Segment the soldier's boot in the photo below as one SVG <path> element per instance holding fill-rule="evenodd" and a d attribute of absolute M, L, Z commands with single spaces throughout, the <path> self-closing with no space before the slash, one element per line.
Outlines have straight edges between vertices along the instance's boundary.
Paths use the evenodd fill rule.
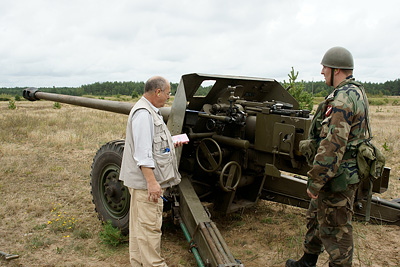
<path fill-rule="evenodd" d="M 304 254 L 300 260 L 296 261 L 290 259 L 286 261 L 286 267 L 316 267 L 316 264 L 318 259 L 318 255 L 304 253 Z"/>

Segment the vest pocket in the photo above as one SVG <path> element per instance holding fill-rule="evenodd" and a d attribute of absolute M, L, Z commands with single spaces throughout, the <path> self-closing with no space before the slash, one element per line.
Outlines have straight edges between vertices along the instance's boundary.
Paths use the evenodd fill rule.
<path fill-rule="evenodd" d="M 343 170 L 341 174 L 335 177 L 328 181 L 326 185 L 327 185 L 331 192 L 337 193 L 338 192 L 342 192 L 346 190 L 347 189 L 348 181 L 348 175 L 349 177 L 347 170 Z"/>
<path fill-rule="evenodd" d="M 153 153 L 153 158 L 155 162 L 155 167 L 154 172 L 156 180 L 161 184 L 170 180 L 174 178 L 175 177 L 175 173 L 173 163 L 173 158 L 172 160 L 173 154 L 170 153 L 172 152 L 167 152 L 169 153 L 159 154 Z"/>
<path fill-rule="evenodd" d="M 168 141 L 167 137 L 165 133 L 161 133 L 161 134 L 154 136 L 154 154 L 162 154 L 166 152 L 166 150 L 165 150 L 168 146 Z"/>

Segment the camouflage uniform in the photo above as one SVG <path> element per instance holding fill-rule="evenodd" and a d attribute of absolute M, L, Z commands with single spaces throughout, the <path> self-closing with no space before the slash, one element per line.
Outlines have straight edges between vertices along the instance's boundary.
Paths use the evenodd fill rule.
<path fill-rule="evenodd" d="M 356 148 L 366 137 L 367 126 L 366 121 L 366 110 L 369 104 L 364 102 L 362 87 L 350 76 L 341 82 L 319 107 L 314 117 L 312 126 L 308 137 L 314 142 L 316 152 L 311 169 L 308 173 L 308 188 L 314 195 L 318 195 L 317 199 L 311 201 L 307 212 L 308 228 L 304 244 L 304 252 L 310 254 L 320 254 L 325 248 L 329 254 L 331 266 L 352 266 L 353 249 L 352 220 L 354 197 L 359 181 L 356 160 Z"/>

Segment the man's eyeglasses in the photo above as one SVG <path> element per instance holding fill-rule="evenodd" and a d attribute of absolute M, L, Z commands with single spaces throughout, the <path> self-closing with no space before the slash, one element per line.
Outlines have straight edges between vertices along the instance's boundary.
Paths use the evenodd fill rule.
<path fill-rule="evenodd" d="M 171 96 L 172 94 L 170 91 L 168 94 L 164 91 L 161 91 L 165 94 Z"/>

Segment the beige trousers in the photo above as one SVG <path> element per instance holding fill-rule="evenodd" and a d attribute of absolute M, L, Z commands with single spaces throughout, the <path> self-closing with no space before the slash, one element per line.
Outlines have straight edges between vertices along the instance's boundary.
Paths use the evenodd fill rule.
<path fill-rule="evenodd" d="M 129 225 L 129 249 L 131 266 L 136 267 L 142 266 L 145 267 L 151 267 L 155 266 L 168 267 L 161 255 L 161 233 L 163 204 L 163 200 L 160 198 L 157 203 L 152 202 L 147 200 L 148 196 L 148 191 L 129 188 L 129 191 L 131 195 Z"/>

